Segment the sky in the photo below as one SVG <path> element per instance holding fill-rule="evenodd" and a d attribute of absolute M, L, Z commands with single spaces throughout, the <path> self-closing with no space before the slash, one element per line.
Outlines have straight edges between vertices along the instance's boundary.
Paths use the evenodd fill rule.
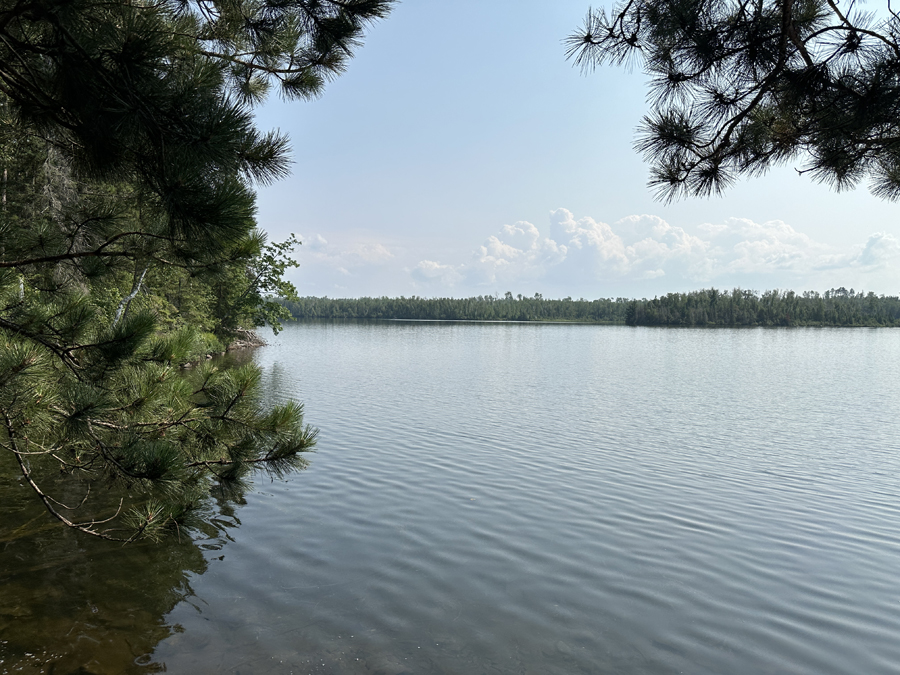
<path fill-rule="evenodd" d="M 589 6 L 587 0 L 405 0 L 383 21 L 373 26 L 345 73 L 312 102 L 270 100 L 256 112 L 259 127 L 286 131 L 293 144 L 291 177 L 258 191 L 258 221 L 274 242 L 295 233 L 304 243 L 293 252 L 300 266 L 287 274 L 301 295 L 339 297 L 386 296 L 463 297 L 512 293 L 550 297 L 647 297 L 702 288 L 819 291 L 841 286 L 891 295 L 900 294 L 900 205 L 871 197 L 865 186 L 839 194 L 796 173 L 802 162 L 778 168 L 761 178 L 743 178 L 723 196 L 662 204 L 647 187 L 648 167 L 632 147 L 637 125 L 647 110 L 645 78 L 641 71 L 606 67 L 586 75 L 566 60 L 562 39 L 580 26 Z"/>

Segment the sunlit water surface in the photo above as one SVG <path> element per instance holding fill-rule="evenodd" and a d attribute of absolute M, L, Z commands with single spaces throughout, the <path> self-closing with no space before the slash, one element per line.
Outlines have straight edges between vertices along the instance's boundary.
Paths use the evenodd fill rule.
<path fill-rule="evenodd" d="M 900 334 L 888 329 L 676 330 L 570 325 L 384 323 L 294 324 L 256 354 L 271 401 L 299 398 L 322 435 L 310 468 L 284 481 L 259 480 L 244 504 L 219 509 L 220 534 L 196 543 L 123 549 L 48 527 L 27 536 L 0 535 L 0 672 L 98 673 L 167 671 L 173 673 L 482 674 L 883 674 L 900 672 Z M 7 480 L 3 487 L 18 530 L 39 515 L 19 482 Z"/>

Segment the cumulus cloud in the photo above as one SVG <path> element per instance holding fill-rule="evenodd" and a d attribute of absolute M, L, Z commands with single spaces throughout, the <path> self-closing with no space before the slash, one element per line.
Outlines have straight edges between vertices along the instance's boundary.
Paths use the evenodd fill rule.
<path fill-rule="evenodd" d="M 410 271 L 414 279 L 421 282 L 431 282 L 438 281 L 448 288 L 452 288 L 455 284 L 464 279 L 464 266 L 455 267 L 451 265 L 445 265 L 429 260 L 422 260 Z"/>
<path fill-rule="evenodd" d="M 565 261 L 568 247 L 546 237 L 542 237 L 536 227 L 530 223 L 521 221 L 511 225 L 505 225 L 497 235 L 491 235 L 476 253 L 477 262 L 472 271 L 482 283 L 493 283 L 499 280 L 513 281 L 522 278 L 536 278 L 542 276 L 543 271 Z"/>
<path fill-rule="evenodd" d="M 896 266 L 900 257 L 900 241 L 893 236 L 884 232 L 872 234 L 860 251 L 851 259 L 850 264 L 870 268 L 881 268 L 889 266 Z"/>
<path fill-rule="evenodd" d="M 291 276 L 302 294 L 341 296 L 378 295 L 474 295 L 508 291 L 543 294 L 548 297 L 644 297 L 705 287 L 767 289 L 821 290 L 842 286 L 895 294 L 900 283 L 900 239 L 887 232 L 874 233 L 855 247 L 839 249 L 822 243 L 779 220 L 758 223 L 745 218 L 731 218 L 721 222 L 699 224 L 689 229 L 675 226 L 656 215 L 634 215 L 608 223 L 561 208 L 550 212 L 547 221 L 539 226 L 524 220 L 503 226 L 467 247 L 437 249 L 428 238 L 382 241 L 370 236 L 329 233 L 301 237 L 304 245 L 295 252 L 302 267 Z"/>
<path fill-rule="evenodd" d="M 501 227 L 474 250 L 471 261 L 455 264 L 451 261 L 422 260 L 412 271 L 414 280 L 448 287 L 499 290 L 521 287 L 525 284 L 560 294 L 638 294 L 642 289 L 658 293 L 707 285 L 805 288 L 850 283 L 848 273 L 856 273 L 853 282 L 860 286 L 859 273 L 897 268 L 900 261 L 900 240 L 887 233 L 874 233 L 866 243 L 849 252 L 838 252 L 779 220 L 760 223 L 740 218 L 698 225 L 693 233 L 672 225 L 656 215 L 634 215 L 610 224 L 587 217 L 577 218 L 571 211 L 561 208 L 551 212 L 548 224 L 540 229 L 525 220 Z"/>

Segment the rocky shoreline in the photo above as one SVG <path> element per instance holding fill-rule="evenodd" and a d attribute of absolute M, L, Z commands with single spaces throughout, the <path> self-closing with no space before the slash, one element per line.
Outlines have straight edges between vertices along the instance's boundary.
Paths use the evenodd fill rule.
<path fill-rule="evenodd" d="M 251 349 L 266 346 L 268 343 L 253 330 L 245 329 L 239 329 L 235 331 L 236 338 L 227 345 L 225 351 L 210 352 L 205 355 L 205 360 L 210 360 L 216 357 L 224 356 L 230 352 Z M 194 361 L 183 362 L 179 364 L 181 369 L 191 369 L 198 365 L 203 360 L 202 358 Z"/>
<path fill-rule="evenodd" d="M 239 329 L 235 331 L 237 338 L 227 346 L 226 351 L 232 351 L 242 349 L 254 348 L 264 346 L 268 344 L 265 340 L 258 335 L 255 331 L 246 329 Z"/>

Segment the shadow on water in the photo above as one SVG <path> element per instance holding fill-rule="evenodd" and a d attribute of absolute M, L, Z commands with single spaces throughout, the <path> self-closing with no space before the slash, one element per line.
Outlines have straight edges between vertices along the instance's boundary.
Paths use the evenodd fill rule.
<path fill-rule="evenodd" d="M 209 500 L 204 528 L 160 543 L 142 542 L 126 545 L 102 540 L 66 528 L 50 517 L 7 457 L 0 457 L 0 501 L 3 505 L 3 518 L 0 524 L 0 673 L 46 673 L 52 675 L 96 675 L 163 672 L 166 665 L 156 662 L 151 655 L 159 642 L 181 631 L 180 625 L 167 623 L 166 616 L 180 601 L 192 602 L 191 580 L 204 573 L 217 551 L 229 538 L 226 530 L 240 525 L 232 504 L 221 499 Z"/>

